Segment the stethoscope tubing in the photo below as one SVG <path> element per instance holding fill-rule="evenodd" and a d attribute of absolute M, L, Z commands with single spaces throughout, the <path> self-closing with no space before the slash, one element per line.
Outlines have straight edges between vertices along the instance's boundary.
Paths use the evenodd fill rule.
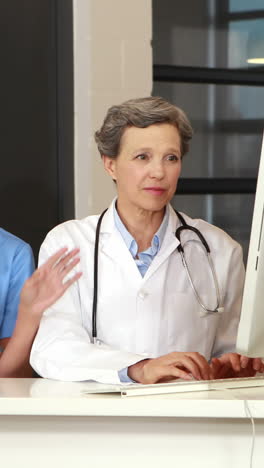
<path fill-rule="evenodd" d="M 94 280 L 93 297 L 92 318 L 92 333 L 93 341 L 95 341 L 97 337 L 97 310 L 98 288 L 98 260 L 99 254 L 98 256 L 99 240 L 101 223 L 104 215 L 106 213 L 107 209 L 105 209 L 101 214 L 97 223 L 96 230 L 95 240 L 94 257 Z"/>

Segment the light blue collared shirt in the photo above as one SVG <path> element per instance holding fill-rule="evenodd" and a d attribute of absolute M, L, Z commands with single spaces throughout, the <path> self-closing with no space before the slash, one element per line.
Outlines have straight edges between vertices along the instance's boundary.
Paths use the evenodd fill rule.
<path fill-rule="evenodd" d="M 19 238 L 0 228 L 0 339 L 11 336 L 14 328 L 17 316 L 20 296 L 20 292 L 25 281 L 33 272 L 35 268 L 33 254 L 30 246 Z"/>
<path fill-rule="evenodd" d="M 169 218 L 169 210 L 167 206 L 166 208 L 165 214 L 161 224 L 158 230 L 154 235 L 150 246 L 146 250 L 142 252 L 138 252 L 138 245 L 136 241 L 126 228 L 120 218 L 117 211 L 114 205 L 114 217 L 115 225 L 120 233 L 127 247 L 135 261 L 137 265 L 139 271 L 143 277 L 148 269 L 155 256 L 156 256 L 160 249 L 162 244 L 168 224 Z M 124 368 L 118 372 L 121 382 L 134 382 L 127 374 L 128 369 Z"/>
<path fill-rule="evenodd" d="M 115 225 L 120 233 L 127 247 L 135 261 L 137 265 L 138 269 L 143 277 L 148 269 L 155 256 L 156 256 L 160 249 L 162 244 L 168 224 L 169 216 L 169 211 L 167 206 L 163 220 L 158 230 L 154 235 L 150 246 L 146 250 L 142 252 L 138 252 L 138 245 L 136 241 L 129 232 L 126 228 L 121 220 L 115 206 L 114 208 L 114 217 Z"/>

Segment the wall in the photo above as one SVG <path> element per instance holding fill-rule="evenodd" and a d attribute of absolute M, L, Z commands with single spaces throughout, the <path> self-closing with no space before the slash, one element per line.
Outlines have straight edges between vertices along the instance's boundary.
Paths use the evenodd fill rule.
<path fill-rule="evenodd" d="M 93 134 L 101 125 L 109 106 L 120 103 L 126 99 L 150 95 L 152 90 L 152 51 L 151 47 L 152 21 L 151 0 L 80 0 L 74 0 L 74 60 L 75 154 L 75 216 L 79 218 L 102 211 L 108 205 L 115 194 L 115 188 L 112 181 L 104 172 L 99 154 L 93 139 Z"/>

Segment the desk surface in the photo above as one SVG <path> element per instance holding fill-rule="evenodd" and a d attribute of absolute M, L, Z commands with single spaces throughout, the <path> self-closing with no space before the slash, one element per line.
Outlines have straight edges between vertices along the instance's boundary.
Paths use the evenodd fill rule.
<path fill-rule="evenodd" d="M 247 418 L 244 400 L 248 401 L 253 417 L 264 418 L 264 387 L 230 390 L 195 392 L 179 394 L 142 396 L 123 398 L 118 394 L 82 394 L 90 383 L 80 382 L 63 382 L 44 379 L 6 379 L 0 379 L 0 415 L 23 415 L 90 416 L 122 416 L 149 417 L 188 417 L 211 418 Z"/>

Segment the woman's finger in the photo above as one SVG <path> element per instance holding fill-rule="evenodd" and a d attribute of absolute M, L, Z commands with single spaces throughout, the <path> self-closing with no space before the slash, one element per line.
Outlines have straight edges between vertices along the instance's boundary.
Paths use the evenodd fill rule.
<path fill-rule="evenodd" d="M 71 278 L 63 283 L 63 292 L 64 292 L 75 282 L 82 276 L 82 272 L 79 272 L 77 273 Z"/>
<path fill-rule="evenodd" d="M 201 368 L 199 366 L 190 356 L 184 355 L 183 355 L 180 360 L 176 361 L 175 363 L 175 367 L 180 368 L 178 367 L 183 367 L 191 373 L 195 379 L 199 380 L 203 379 Z"/>
<path fill-rule="evenodd" d="M 176 367 L 170 366 L 165 366 L 161 368 L 159 368 L 158 372 L 159 376 L 156 380 L 156 382 L 169 382 L 175 379 L 193 380 L 193 379 L 192 375 L 184 370 Z"/>
<path fill-rule="evenodd" d="M 233 370 L 236 372 L 240 372 L 241 368 L 240 360 L 241 356 L 238 354 L 234 353 L 230 353 L 229 357 L 229 361 Z"/>
<path fill-rule="evenodd" d="M 200 354 L 200 353 L 194 352 L 196 353 L 189 353 L 187 354 L 197 365 L 199 369 L 201 376 L 202 379 L 206 380 L 210 380 L 212 377 L 212 372 L 209 364 L 205 358 L 205 357 Z"/>
<path fill-rule="evenodd" d="M 217 378 L 218 374 L 219 374 L 220 370 L 222 367 L 222 365 L 218 358 L 213 358 L 210 365 L 212 372 L 212 377 L 213 379 Z"/>
<path fill-rule="evenodd" d="M 75 248 L 73 249 L 65 255 L 60 258 L 54 265 L 53 268 L 57 270 L 63 270 L 65 267 L 74 256 L 76 256 L 77 252 L 78 254 L 80 250 L 79 248 Z"/>
<path fill-rule="evenodd" d="M 252 364 L 252 366 L 255 371 L 259 372 L 262 367 L 262 362 L 260 358 L 254 358 Z"/>
<path fill-rule="evenodd" d="M 193 376 L 189 373 L 185 371 L 182 369 L 178 368 L 174 368 L 174 370 L 172 376 L 175 378 L 181 379 L 188 380 L 188 381 L 193 380 Z"/>
<path fill-rule="evenodd" d="M 249 360 L 250 359 L 246 356 L 241 355 L 240 358 L 240 360 L 241 368 L 244 369 L 248 366 Z"/>
<path fill-rule="evenodd" d="M 68 248 L 66 247 L 64 247 L 58 250 L 58 251 L 48 258 L 48 260 L 37 269 L 39 270 L 43 268 L 41 267 L 53 267 L 68 250 Z M 64 256 L 63 258 L 65 258 Z"/>
<path fill-rule="evenodd" d="M 76 257 L 63 268 L 60 273 L 62 278 L 64 278 L 80 261 L 80 257 Z"/>

